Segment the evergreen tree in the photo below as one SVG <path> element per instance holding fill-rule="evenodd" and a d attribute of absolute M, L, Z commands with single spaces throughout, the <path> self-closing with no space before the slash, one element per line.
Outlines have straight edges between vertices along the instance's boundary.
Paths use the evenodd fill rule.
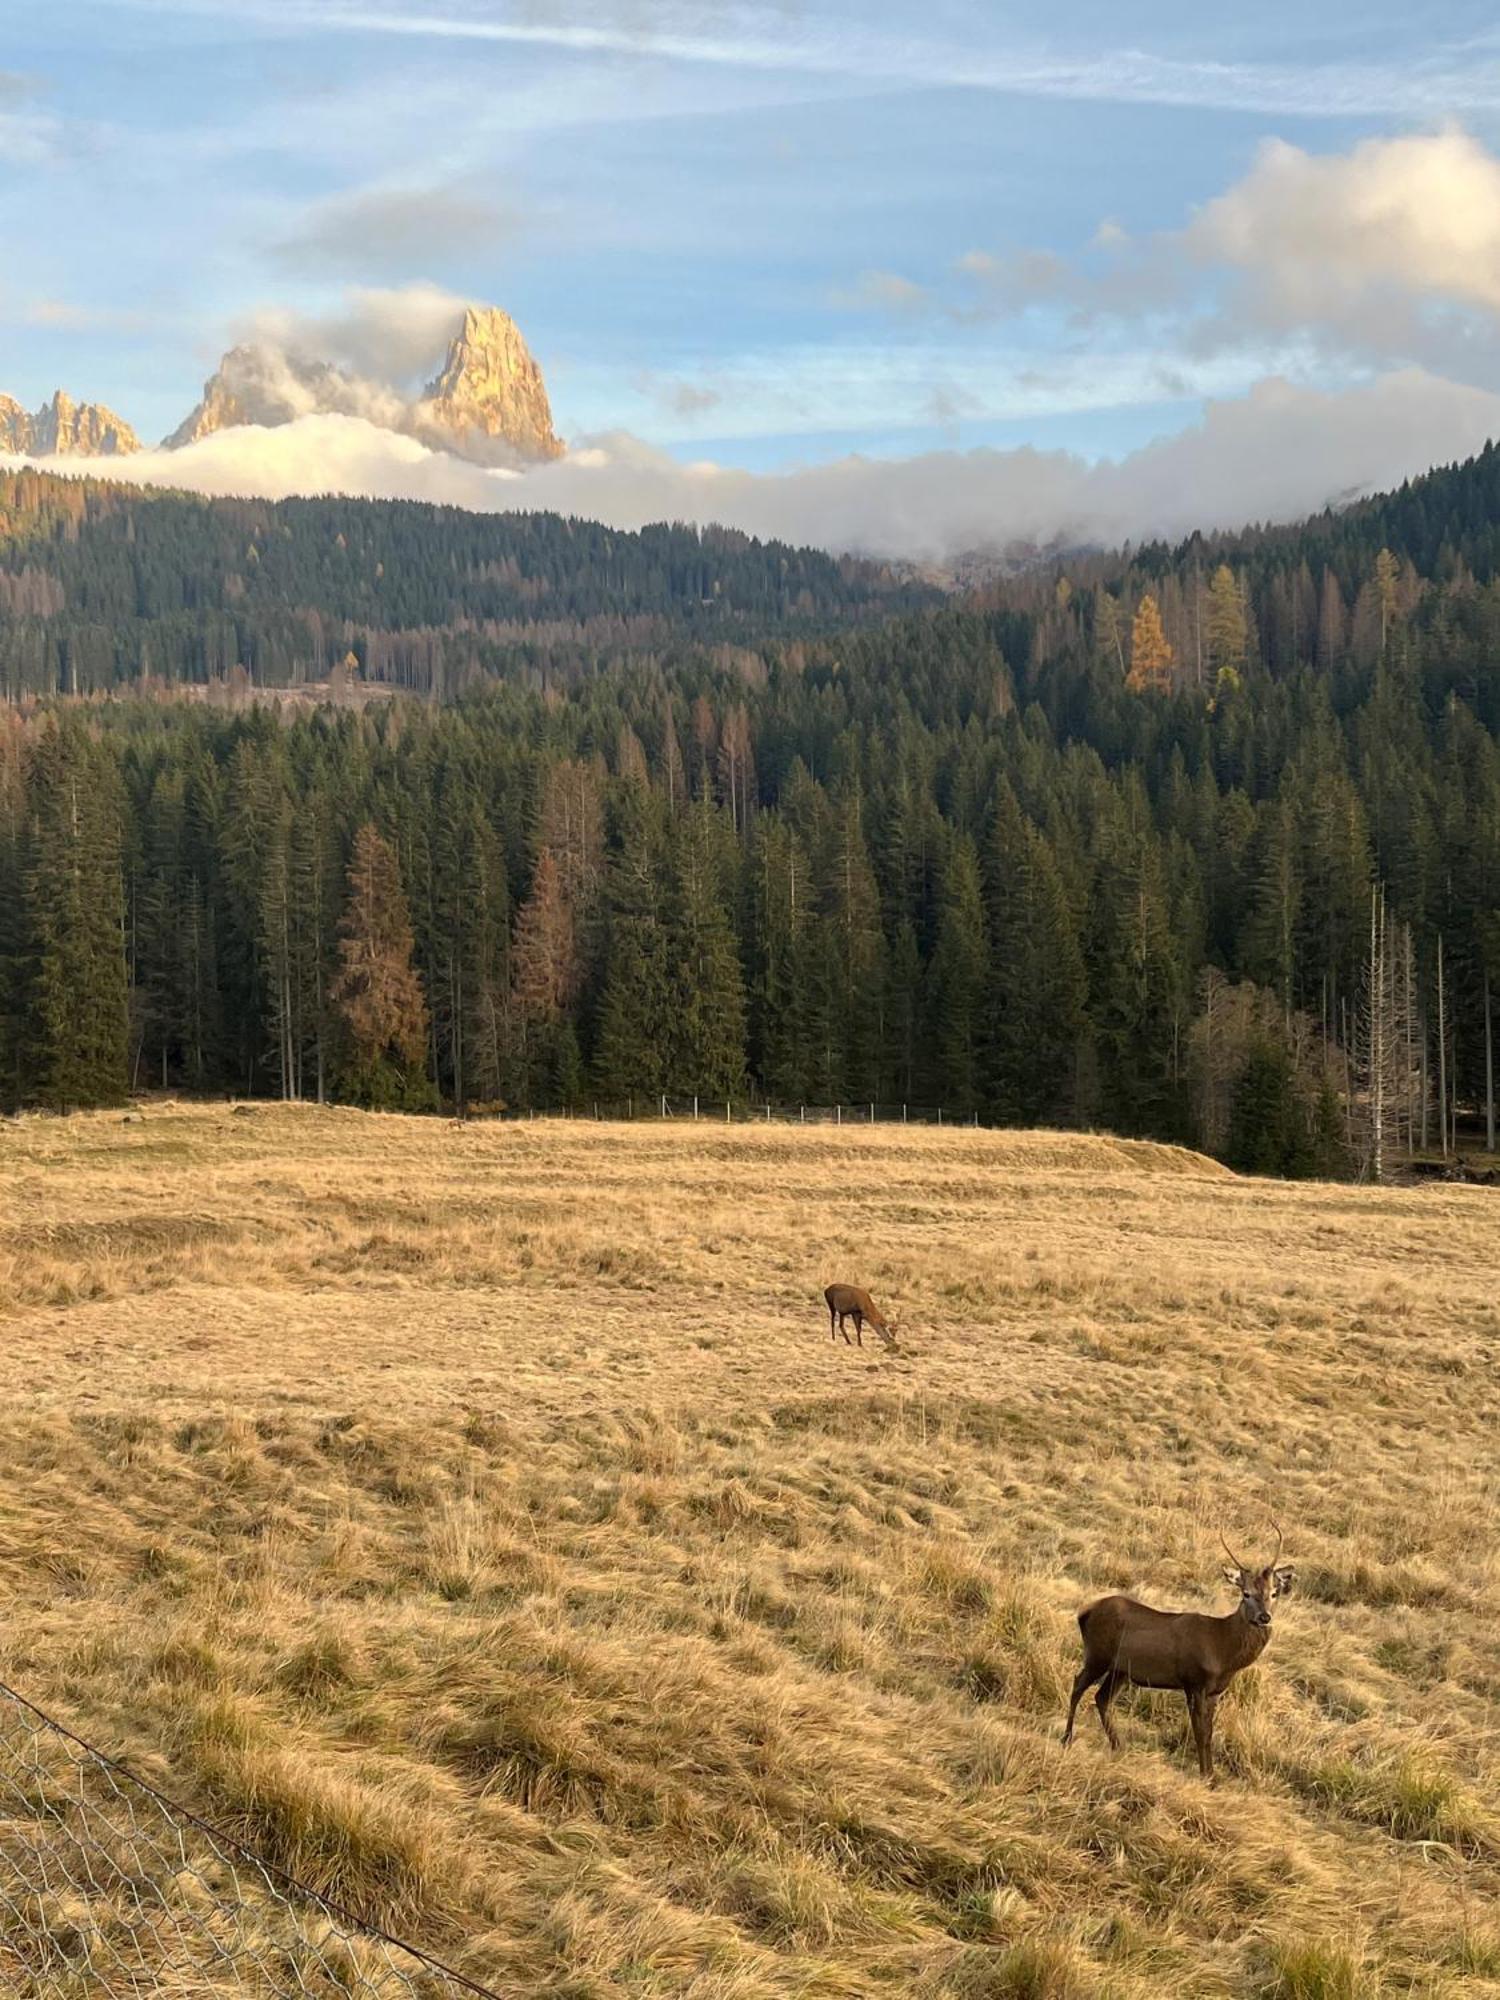
<path fill-rule="evenodd" d="M 672 1066 L 675 1051 L 672 1016 L 675 996 L 665 896 L 662 817 L 657 800 L 643 783 L 633 782 L 622 787 L 606 889 L 604 964 L 595 1063 L 596 1083 L 602 1095 L 617 1100 L 666 1093 L 680 1088 Z"/>
<path fill-rule="evenodd" d="M 818 939 L 818 920 L 811 864 L 802 839 L 783 815 L 764 815 L 758 820 L 751 866 L 751 912 L 755 955 L 751 997 L 752 1041 L 755 1067 L 768 1099 L 793 1103 L 815 1096 L 813 1053 L 826 1042 L 829 998 L 824 979 L 826 968 Z"/>
<path fill-rule="evenodd" d="M 1053 851 L 1037 828 L 1025 820 L 1008 789 L 1001 794 L 986 858 L 985 893 L 991 963 L 987 997 L 984 1072 L 985 1109 L 993 1122 L 1067 1124 L 1076 1118 L 1079 1066 L 1085 1034 L 1084 1010 L 1086 980 L 1078 933 Z"/>
<path fill-rule="evenodd" d="M 1220 564 L 1208 585 L 1205 623 L 1208 663 L 1215 677 L 1226 668 L 1238 672 L 1244 668 L 1248 641 L 1248 621 L 1240 583 L 1226 564 Z"/>
<path fill-rule="evenodd" d="M 667 911 L 668 951 L 671 973 L 671 1072 L 678 1090 L 713 1099 L 728 1100 L 745 1095 L 745 1002 L 735 936 L 721 895 L 714 810 L 706 795 L 679 821 L 672 840 L 671 885 Z"/>
<path fill-rule="evenodd" d="M 1302 1177 L 1313 1171 L 1315 1155 L 1291 1057 L 1283 1042 L 1262 1038 L 1252 1046 L 1233 1091 L 1225 1155 L 1229 1164 L 1244 1173 L 1285 1178 Z"/>
<path fill-rule="evenodd" d="M 547 1082 L 556 1076 L 558 1041 L 577 991 L 579 970 L 574 921 L 558 860 L 549 847 L 539 854 L 531 891 L 518 916 L 512 954 L 511 1020 L 513 1047 L 510 1084 L 517 1102 L 526 1107 L 548 1102 Z"/>
<path fill-rule="evenodd" d="M 873 1100 L 878 1094 L 885 1029 L 884 950 L 878 890 L 865 839 L 862 795 L 851 785 L 837 803 L 828 830 L 822 865 L 824 987 L 828 996 L 827 1038 L 821 1054 L 818 1094 L 830 1102 Z"/>
<path fill-rule="evenodd" d="M 425 1109 L 435 1096 L 423 1070 L 429 1031 L 428 1007 L 413 963 L 414 941 L 409 910 L 394 849 L 368 821 L 357 832 L 348 873 L 348 903 L 339 927 L 340 967 L 331 992 L 349 1039 L 350 1055 L 344 1088 L 353 1100 L 379 1109 Z"/>
<path fill-rule="evenodd" d="M 46 727 L 35 740 L 26 776 L 28 810 L 22 845 L 22 896 L 24 901 L 22 1077 L 24 1093 L 52 1109 L 69 1110 L 117 1103 L 128 1086 L 128 1006 L 120 787 L 111 757 L 72 719 Z"/>
<path fill-rule="evenodd" d="M 944 876 L 937 939 L 930 972 L 932 1018 L 937 1055 L 936 1075 L 939 1101 L 960 1117 L 968 1117 L 979 1108 L 986 1023 L 989 959 L 978 858 L 971 840 L 961 835 L 953 842 Z"/>

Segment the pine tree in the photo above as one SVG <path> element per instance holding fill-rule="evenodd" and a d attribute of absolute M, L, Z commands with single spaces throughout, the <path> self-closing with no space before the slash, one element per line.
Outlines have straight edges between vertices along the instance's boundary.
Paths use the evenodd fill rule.
<path fill-rule="evenodd" d="M 743 983 L 735 937 L 720 890 L 714 809 L 705 794 L 679 821 L 672 841 L 671 884 L 666 915 L 672 990 L 670 1070 L 677 1090 L 720 1101 L 745 1095 L 745 1009 Z"/>
<path fill-rule="evenodd" d="M 516 1101 L 527 1107 L 547 1102 L 546 1081 L 555 1073 L 557 1040 L 576 995 L 579 971 L 573 915 L 564 887 L 562 870 L 551 848 L 544 848 L 539 856 L 530 894 L 519 911 L 511 956 L 511 1019 L 513 1042 L 511 1089 Z"/>
<path fill-rule="evenodd" d="M 884 1033 L 884 950 L 878 891 L 865 838 L 862 795 L 851 785 L 835 808 L 822 861 L 822 883 L 824 979 L 829 1000 L 828 1034 L 818 1092 L 829 1102 L 873 1100 L 878 1092 Z"/>
<path fill-rule="evenodd" d="M 937 1054 L 936 1075 L 939 1101 L 955 1114 L 967 1118 L 978 1109 L 981 1090 L 989 962 L 978 857 L 971 840 L 959 835 L 953 842 L 944 875 L 936 944 L 930 969 L 931 1013 Z"/>
<path fill-rule="evenodd" d="M 665 897 L 662 816 L 658 800 L 644 784 L 632 783 L 623 787 L 606 887 L 603 970 L 594 1069 L 600 1094 L 618 1100 L 668 1092 L 679 1087 L 672 1070 L 672 1013 L 674 998 Z"/>
<path fill-rule="evenodd" d="M 423 1070 L 429 1031 L 428 1008 L 414 964 L 414 941 L 409 910 L 394 850 L 369 821 L 358 830 L 348 872 L 348 903 L 339 927 L 340 967 L 331 992 L 351 1044 L 345 1087 L 351 1098 L 376 1108 L 427 1108 L 434 1096 Z"/>
<path fill-rule="evenodd" d="M 1253 1043 L 1233 1090 L 1225 1153 L 1227 1162 L 1239 1172 L 1285 1178 L 1302 1177 L 1313 1170 L 1314 1153 L 1292 1059 L 1284 1041 L 1263 1036 Z"/>
<path fill-rule="evenodd" d="M 1245 666 L 1248 640 L 1248 625 L 1241 585 L 1227 565 L 1221 564 L 1216 569 L 1208 586 L 1205 624 L 1208 659 L 1211 670 L 1215 676 L 1227 669 L 1238 672 Z"/>
<path fill-rule="evenodd" d="M 0 1110 L 19 1107 L 23 1094 L 26 1029 L 26 930 L 23 898 L 26 797 L 23 727 L 19 716 L 0 711 Z"/>
<path fill-rule="evenodd" d="M 751 907 L 755 957 L 751 991 L 751 1026 L 755 1068 L 768 1099 L 796 1104 L 815 1094 L 813 1052 L 826 1043 L 828 1004 L 822 953 L 817 948 L 817 912 L 811 864 L 802 839 L 781 813 L 758 817 L 751 868 Z"/>
<path fill-rule="evenodd" d="M 23 1070 L 25 1094 L 54 1110 L 78 1109 L 120 1102 L 128 1085 L 128 1000 L 121 828 L 123 803 L 113 761 L 72 719 L 44 728 L 34 745 L 26 777 L 28 814 L 23 841 L 24 964 L 25 1018 Z"/>
<path fill-rule="evenodd" d="M 984 885 L 990 962 L 983 1055 L 984 1108 L 995 1122 L 1068 1124 L 1077 1116 L 1077 1080 L 1085 1028 L 1086 980 L 1078 933 L 1054 852 L 1041 832 L 1025 819 L 1008 788 L 1002 791 L 986 856 Z"/>

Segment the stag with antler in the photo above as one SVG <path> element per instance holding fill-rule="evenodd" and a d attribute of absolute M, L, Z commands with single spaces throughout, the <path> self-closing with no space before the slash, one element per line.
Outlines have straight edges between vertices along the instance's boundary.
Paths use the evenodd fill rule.
<path fill-rule="evenodd" d="M 1203 1778 L 1213 1778 L 1212 1740 L 1217 1702 L 1237 1674 L 1258 1659 L 1269 1641 L 1273 1603 L 1290 1591 L 1296 1571 L 1280 1562 L 1284 1538 L 1278 1525 L 1276 1553 L 1265 1567 L 1245 1565 L 1219 1536 L 1230 1563 L 1223 1576 L 1241 1594 L 1237 1609 L 1225 1616 L 1162 1611 L 1120 1594 L 1092 1602 L 1078 1614 L 1085 1656 L 1073 1687 L 1063 1743 L 1072 1741 L 1076 1711 L 1082 1696 L 1097 1683 L 1096 1706 L 1111 1748 L 1120 1748 L 1109 1707 L 1122 1686 L 1180 1690 L 1186 1699 Z"/>

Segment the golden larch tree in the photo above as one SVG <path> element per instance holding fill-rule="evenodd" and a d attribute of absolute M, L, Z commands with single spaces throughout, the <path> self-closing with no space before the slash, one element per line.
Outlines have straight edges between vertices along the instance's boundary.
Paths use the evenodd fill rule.
<path fill-rule="evenodd" d="M 1149 591 L 1141 599 L 1133 621 L 1130 652 L 1131 662 L 1125 685 L 1135 692 L 1171 692 L 1174 650 L 1167 640 L 1157 599 Z"/>

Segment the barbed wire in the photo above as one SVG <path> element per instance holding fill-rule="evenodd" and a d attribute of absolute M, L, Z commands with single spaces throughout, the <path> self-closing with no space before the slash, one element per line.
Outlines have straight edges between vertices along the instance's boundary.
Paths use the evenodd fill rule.
<path fill-rule="evenodd" d="M 218 2000 L 230 1994 L 320 2000 L 365 1996 L 367 2000 L 505 2000 L 500 1994 L 330 1899 L 135 1774 L 4 1682 L 0 1682 L 0 1977 L 17 2000 L 127 1999 Z"/>

